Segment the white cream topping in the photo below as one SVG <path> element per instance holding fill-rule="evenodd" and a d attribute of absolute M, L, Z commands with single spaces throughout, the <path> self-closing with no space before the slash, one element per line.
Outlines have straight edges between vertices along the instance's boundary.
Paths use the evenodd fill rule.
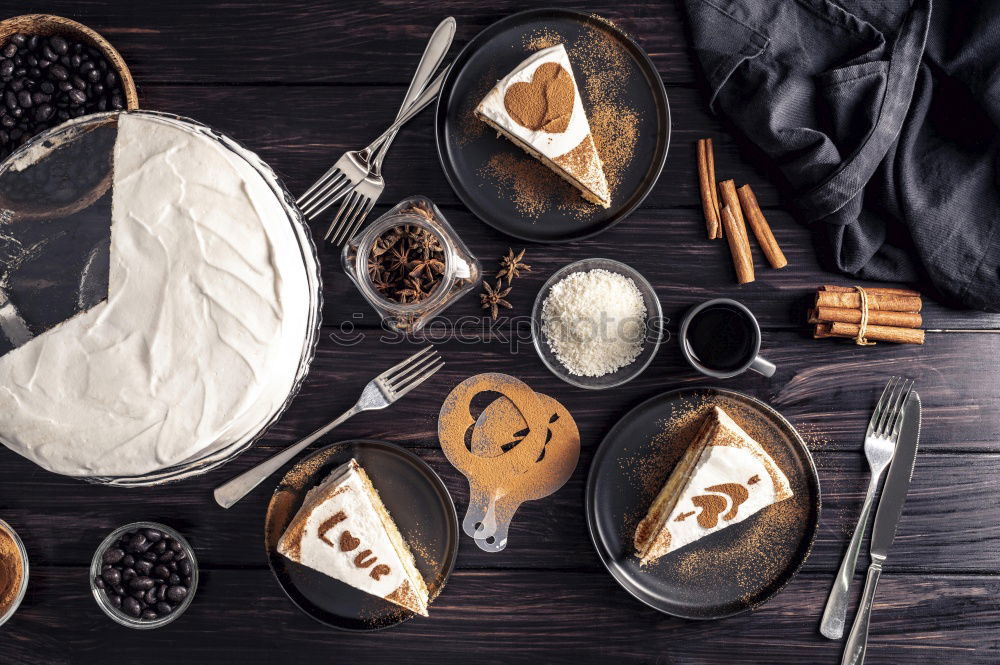
<path fill-rule="evenodd" d="M 775 503 L 776 495 L 773 479 L 760 459 L 749 451 L 735 447 L 709 445 L 702 453 L 674 509 L 665 525 L 672 535 L 668 552 L 672 552 L 712 533 L 741 522 L 762 509 Z M 725 508 L 719 515 L 715 525 L 707 528 L 700 525 L 698 517 L 705 508 L 692 501 L 696 497 L 707 495 L 717 497 L 724 502 Z M 718 489 L 708 490 L 723 484 L 740 484 L 748 493 L 746 500 L 738 505 L 736 516 L 727 521 L 724 516 L 734 504 L 732 496 Z M 757 482 L 749 483 L 750 479 L 755 477 Z M 685 519 L 676 521 L 683 514 Z"/>
<path fill-rule="evenodd" d="M 279 199 L 262 176 L 244 160 L 198 128 L 173 120 L 141 113 L 120 115 L 114 155 L 114 184 L 108 300 L 64 322 L 0 358 L 0 437 L 10 448 L 52 471 L 68 475 L 131 476 L 158 470 L 222 448 L 255 433 L 283 404 L 296 378 L 309 320 L 308 280 L 299 245 Z"/>
<path fill-rule="evenodd" d="M 307 566 L 374 596 L 386 598 L 408 580 L 404 566 L 390 540 L 360 476 L 350 462 L 333 471 L 327 479 L 308 493 L 299 512 L 307 511 L 305 526 L 301 534 L 291 534 L 290 540 L 300 537 L 297 557 L 292 544 L 283 537 L 278 549 L 279 553 Z M 362 562 L 375 558 L 374 562 L 363 568 L 356 565 L 355 558 L 366 549 L 371 553 Z M 354 549 L 342 552 L 340 540 L 346 530 Z M 371 573 L 379 563 L 388 566 L 390 570 L 376 580 Z M 321 526 L 342 512 L 343 518 L 320 535 Z M 325 495 L 330 497 L 324 500 L 315 501 Z M 299 520 L 298 514 L 291 524 Z"/>
<path fill-rule="evenodd" d="M 476 108 L 476 112 L 531 146 L 545 157 L 553 160 L 571 151 L 578 146 L 591 131 L 584 109 L 581 97 L 565 47 L 560 44 L 536 52 L 523 61 L 516 69 L 497 83 Z M 574 88 L 574 97 L 572 114 L 567 129 L 560 133 L 552 133 L 541 130 L 532 130 L 517 123 L 508 113 L 504 101 L 508 89 L 514 84 L 530 82 L 537 68 L 548 62 L 558 63 L 570 74 Z"/>

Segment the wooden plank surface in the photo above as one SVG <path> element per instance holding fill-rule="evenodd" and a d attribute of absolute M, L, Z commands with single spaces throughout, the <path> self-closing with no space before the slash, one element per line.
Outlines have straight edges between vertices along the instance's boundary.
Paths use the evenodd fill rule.
<path fill-rule="evenodd" d="M 686 42 L 678 2 L 587 3 L 585 8 L 615 20 L 646 48 L 668 86 L 674 137 L 664 174 L 643 208 L 609 233 L 572 245 L 528 247 L 532 272 L 516 282 L 514 319 L 494 328 L 472 320 L 482 312 L 474 295 L 459 301 L 429 334 L 449 364 L 432 382 L 382 414 L 362 414 L 328 438 L 384 438 L 414 449 L 440 473 L 463 515 L 468 492 L 463 477 L 445 461 L 436 443 L 436 414 L 448 389 L 469 375 L 489 370 L 510 373 L 564 402 L 581 426 L 583 453 L 568 485 L 548 499 L 527 504 L 517 513 L 508 550 L 489 556 L 463 537 L 456 573 L 427 618 L 371 636 L 334 632 L 305 617 L 283 595 L 266 568 L 261 539 L 270 482 L 228 512 L 212 503 L 211 488 L 349 408 L 366 380 L 413 350 L 413 342 L 385 339 L 377 318 L 342 274 L 336 249 L 320 245 L 326 307 L 317 358 L 298 398 L 260 444 L 230 465 L 203 477 L 158 489 L 122 491 L 55 476 L 0 448 L 0 514 L 22 533 L 32 558 L 31 587 L 22 609 L 1 629 L 0 664 L 285 662 L 542 663 L 838 663 L 840 644 L 822 639 L 816 630 L 826 593 L 859 511 L 868 478 L 860 443 L 877 392 L 890 374 L 914 376 L 924 401 L 924 429 L 913 485 L 877 600 L 868 663 L 1000 663 L 1000 506 L 994 496 L 1000 461 L 1000 334 L 1000 315 L 955 311 L 928 300 L 925 325 L 973 332 L 928 334 L 927 345 L 859 348 L 846 341 L 812 341 L 802 319 L 813 288 L 822 283 L 851 283 L 849 278 L 823 272 L 807 230 L 783 211 L 779 190 L 753 154 L 708 113 Z M 603 569 L 588 540 L 582 507 L 588 465 L 605 433 L 628 410 L 661 391 L 708 383 L 739 389 L 770 402 L 800 429 L 815 457 L 823 490 L 823 511 L 816 544 L 802 574 L 777 598 L 752 613 L 716 622 L 689 622 L 662 616 L 630 598 Z M 350 2 L 227 0 L 15 0 L 4 5 L 3 16 L 41 11 L 75 17 L 104 33 L 122 52 L 139 82 L 142 107 L 190 116 L 224 131 L 261 155 L 299 193 L 344 150 L 362 145 L 394 115 L 428 33 L 445 14 L 459 19 L 454 53 L 491 22 L 531 6 L 524 2 L 451 0 L 431 5 L 404 0 Z M 671 333 L 645 375 L 618 390 L 597 392 L 574 389 L 550 375 L 531 348 L 526 318 L 541 282 L 567 262 L 595 255 L 632 264 L 654 284 Z M 102 616 L 88 594 L 86 566 L 99 540 L 114 527 L 137 518 L 170 522 L 192 540 L 201 561 L 202 585 L 189 613 L 169 628 L 149 632 L 128 631 Z M 769 270 L 757 249 L 758 281 L 737 288 L 725 244 L 704 240 L 694 168 L 695 139 L 714 138 L 718 173 L 752 185 L 791 264 L 782 271 Z M 689 304 L 721 295 L 739 298 L 757 314 L 765 331 L 763 351 L 780 368 L 772 380 L 749 374 L 726 382 L 709 382 L 684 364 L 675 336 L 678 321 Z M 387 190 L 376 212 L 415 192 L 438 203 L 488 270 L 512 242 L 468 213 L 446 184 L 437 159 L 430 111 L 402 131 L 386 165 Z"/>

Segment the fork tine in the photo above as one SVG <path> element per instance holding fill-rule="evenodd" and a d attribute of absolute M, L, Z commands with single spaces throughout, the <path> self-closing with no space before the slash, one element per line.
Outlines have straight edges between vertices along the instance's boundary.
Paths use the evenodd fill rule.
<path fill-rule="evenodd" d="M 339 235 L 342 229 L 342 225 L 347 223 L 350 218 L 351 212 L 358 204 L 360 196 L 356 191 L 352 191 L 346 197 L 342 199 L 338 212 L 329 226 L 324 236 L 325 240 L 334 234 Z"/>
<path fill-rule="evenodd" d="M 402 397 L 412 390 L 420 385 L 440 370 L 445 364 L 445 363 L 442 359 L 441 362 L 423 374 L 412 379 L 408 384 L 393 391 L 395 400 Z"/>
<path fill-rule="evenodd" d="M 440 358 L 439 354 L 435 352 L 424 357 L 413 363 L 392 376 L 384 380 L 392 387 L 406 382 L 410 377 L 426 368 Z"/>
<path fill-rule="evenodd" d="M 360 208 L 355 215 L 353 223 L 345 227 L 346 231 L 343 235 L 333 241 L 334 244 L 338 246 L 354 237 L 364 222 L 368 214 L 373 208 L 375 201 L 370 197 L 366 197 L 367 203 Z"/>
<path fill-rule="evenodd" d="M 377 378 L 384 380 L 398 370 L 406 366 L 420 357 L 435 349 L 432 345 L 428 345 L 418 352 L 412 355 L 403 361 L 381 373 Z"/>
<path fill-rule="evenodd" d="M 905 380 L 900 377 L 893 377 L 896 379 L 894 383 L 893 389 L 887 401 L 879 420 L 876 433 L 881 436 L 885 435 L 889 423 L 895 414 L 899 397 L 905 384 Z"/>
<path fill-rule="evenodd" d="M 342 223 L 338 227 L 331 240 L 334 245 L 340 245 L 342 239 L 353 225 L 357 216 L 364 208 L 369 198 L 355 190 L 354 203 L 349 211 L 345 216 Z"/>
<path fill-rule="evenodd" d="M 896 381 L 897 377 L 893 376 L 889 378 L 882 390 L 882 396 L 878 398 L 878 402 L 875 406 L 871 419 L 868 423 L 868 433 L 873 434 L 878 431 L 880 423 L 885 412 L 886 406 L 891 398 L 892 392 L 896 385 Z"/>
<path fill-rule="evenodd" d="M 309 217 L 314 217 L 321 213 L 341 196 L 345 193 L 345 188 L 351 185 L 350 181 L 344 173 L 338 169 L 338 172 L 331 178 L 330 182 L 314 195 L 313 200 L 304 207 L 308 210 L 303 212 Z"/>
<path fill-rule="evenodd" d="M 297 200 L 297 204 L 302 208 L 307 208 L 314 204 L 319 196 L 332 184 L 344 176 L 344 174 L 336 164 L 304 194 Z"/>
<path fill-rule="evenodd" d="M 904 382 L 904 387 L 897 404 L 891 423 L 887 424 L 889 428 L 887 433 L 891 433 L 894 437 L 898 435 L 900 425 L 902 420 L 903 408 L 907 402 L 914 384 L 912 380 Z"/>
<path fill-rule="evenodd" d="M 336 164 L 334 164 L 299 197 L 297 203 L 304 204 L 306 200 L 324 184 L 334 173 L 338 168 Z"/>

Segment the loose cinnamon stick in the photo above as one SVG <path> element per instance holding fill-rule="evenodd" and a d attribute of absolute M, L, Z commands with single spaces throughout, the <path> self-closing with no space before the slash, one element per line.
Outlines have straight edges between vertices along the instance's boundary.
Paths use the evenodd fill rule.
<path fill-rule="evenodd" d="M 737 220 L 736 213 L 731 205 L 724 205 L 722 212 L 722 221 L 732 256 L 738 283 L 742 284 L 754 281 L 754 270 L 753 261 L 746 230 L 741 219 Z"/>
<path fill-rule="evenodd" d="M 721 222 L 721 209 L 718 194 L 714 160 L 714 150 L 713 143 L 711 138 L 705 138 L 705 147 L 709 176 L 710 190 L 716 215 L 719 220 L 719 224 L 717 228 L 716 239 L 723 239 L 723 230 Z"/>
<path fill-rule="evenodd" d="M 869 311 L 919 312 L 922 307 L 922 301 L 919 295 L 903 295 L 876 289 L 866 289 L 868 296 Z M 861 296 L 856 290 L 844 291 L 821 290 L 817 292 L 816 307 L 828 307 L 854 309 L 861 309 Z"/>
<path fill-rule="evenodd" d="M 715 196 L 714 163 L 710 139 L 699 139 L 697 146 L 698 170 L 701 199 L 706 222 L 708 239 L 713 239 L 721 237 L 721 227 L 718 202 Z"/>
<path fill-rule="evenodd" d="M 873 341 L 879 341 L 900 343 L 923 344 L 925 339 L 925 332 L 920 329 L 903 328 L 877 325 L 869 325 L 866 330 L 866 339 Z M 814 338 L 836 337 L 841 338 L 855 338 L 859 331 L 859 326 L 851 323 L 834 322 L 830 323 L 819 323 L 815 325 Z"/>
<path fill-rule="evenodd" d="M 778 269 L 785 267 L 788 262 L 776 240 L 766 219 L 761 210 L 754 194 L 749 185 L 746 184 L 737 189 L 738 199 L 744 215 L 767 259 L 773 268 Z"/>
<path fill-rule="evenodd" d="M 874 310 L 870 310 L 868 320 L 869 324 L 906 328 L 920 328 L 922 324 L 922 316 L 918 313 Z M 810 323 L 829 322 L 838 322 L 860 324 L 861 320 L 861 309 L 856 309 L 829 307 L 820 307 L 810 311 Z"/>

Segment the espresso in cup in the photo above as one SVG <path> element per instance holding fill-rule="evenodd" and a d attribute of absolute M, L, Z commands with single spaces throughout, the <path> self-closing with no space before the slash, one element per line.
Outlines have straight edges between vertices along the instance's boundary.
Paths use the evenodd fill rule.
<path fill-rule="evenodd" d="M 759 325 L 750 310 L 737 301 L 726 299 L 715 299 L 692 308 L 686 315 L 681 325 L 681 343 L 684 356 L 694 368 L 709 376 L 723 378 L 735 376 L 749 369 L 766 376 L 774 375 L 775 366 L 758 355 L 761 342 L 761 334 Z"/>

